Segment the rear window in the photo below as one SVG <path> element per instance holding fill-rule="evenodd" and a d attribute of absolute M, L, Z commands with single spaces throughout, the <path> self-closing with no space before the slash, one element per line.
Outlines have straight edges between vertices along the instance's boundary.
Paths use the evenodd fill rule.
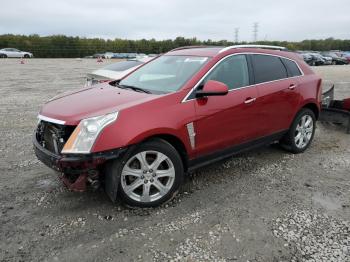
<path fill-rule="evenodd" d="M 301 74 L 301 73 L 298 67 L 294 61 L 287 59 L 282 58 L 282 60 L 287 69 L 289 77 L 291 77 L 300 76 Z"/>
<path fill-rule="evenodd" d="M 116 71 L 124 71 L 136 66 L 143 64 L 144 63 L 139 61 L 133 60 L 129 60 L 131 61 L 125 61 L 114 63 L 103 68 L 103 69 L 107 70 Z"/>
<path fill-rule="evenodd" d="M 286 78 L 288 77 L 287 72 L 287 71 L 280 58 L 275 56 L 265 55 L 252 55 L 252 60 L 254 68 L 254 71 L 255 83 L 260 83 L 277 80 Z"/>

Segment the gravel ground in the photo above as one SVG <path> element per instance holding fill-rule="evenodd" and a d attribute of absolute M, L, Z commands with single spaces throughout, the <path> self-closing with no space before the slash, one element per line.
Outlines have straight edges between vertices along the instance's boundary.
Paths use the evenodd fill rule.
<path fill-rule="evenodd" d="M 326 124 L 318 123 L 314 143 L 304 154 L 292 155 L 275 146 L 270 146 L 234 157 L 199 170 L 189 176 L 179 195 L 166 206 L 153 209 L 128 209 L 119 204 L 112 204 L 103 192 L 72 193 L 65 189 L 58 180 L 55 173 L 36 160 L 32 150 L 31 137 L 36 124 L 36 115 L 41 105 L 57 93 L 82 86 L 85 74 L 100 66 L 95 60 L 53 59 L 32 59 L 21 65 L 17 59 L 0 59 L 0 154 L 0 261 L 350 261 L 350 135 L 345 135 L 345 128 Z M 350 66 L 327 66 L 314 68 L 324 78 L 326 86 L 335 82 L 337 98 L 350 97 Z"/>

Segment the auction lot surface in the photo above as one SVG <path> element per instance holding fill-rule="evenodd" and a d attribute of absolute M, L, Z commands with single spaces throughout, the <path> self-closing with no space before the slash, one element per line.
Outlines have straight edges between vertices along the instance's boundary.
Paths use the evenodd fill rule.
<path fill-rule="evenodd" d="M 32 59 L 21 65 L 17 59 L 5 59 L 0 62 L 0 261 L 350 261 L 350 135 L 345 135 L 345 128 L 319 123 L 312 146 L 304 154 L 292 155 L 275 146 L 270 146 L 234 157 L 199 170 L 190 176 L 176 199 L 167 205 L 156 209 L 128 209 L 119 204 L 112 204 L 103 192 L 72 193 L 63 187 L 54 172 L 36 160 L 32 148 L 32 134 L 37 121 L 36 117 L 41 105 L 50 98 L 60 92 L 78 88 L 83 85 L 85 74 L 110 62 L 99 64 L 94 60 L 56 59 Z M 350 97 L 350 66 L 325 66 L 313 68 L 324 78 L 326 84 L 335 83 L 337 98 Z"/>

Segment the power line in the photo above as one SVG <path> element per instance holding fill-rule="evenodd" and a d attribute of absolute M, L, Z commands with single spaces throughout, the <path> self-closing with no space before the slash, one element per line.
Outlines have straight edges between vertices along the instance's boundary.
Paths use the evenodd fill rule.
<path fill-rule="evenodd" d="M 258 38 L 259 24 L 260 23 L 256 22 L 253 24 L 253 41 L 256 42 Z"/>

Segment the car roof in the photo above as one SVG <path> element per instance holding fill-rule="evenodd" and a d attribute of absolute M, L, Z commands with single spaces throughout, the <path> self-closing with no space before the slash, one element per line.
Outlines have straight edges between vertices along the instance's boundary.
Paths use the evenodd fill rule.
<path fill-rule="evenodd" d="M 180 55 L 199 56 L 205 56 L 212 57 L 217 55 L 223 48 L 224 47 L 184 47 L 182 48 L 178 48 L 170 51 L 165 55 Z"/>
<path fill-rule="evenodd" d="M 292 59 L 302 59 L 295 53 L 287 50 L 286 48 L 278 46 L 253 45 L 252 45 L 239 45 L 235 46 L 226 47 L 220 46 L 207 46 L 209 47 L 201 46 L 193 46 L 183 47 L 172 50 L 164 55 L 180 55 L 197 56 L 201 56 L 214 57 L 220 54 L 241 53 L 251 53 L 268 54 L 272 55 L 281 56 Z"/>

